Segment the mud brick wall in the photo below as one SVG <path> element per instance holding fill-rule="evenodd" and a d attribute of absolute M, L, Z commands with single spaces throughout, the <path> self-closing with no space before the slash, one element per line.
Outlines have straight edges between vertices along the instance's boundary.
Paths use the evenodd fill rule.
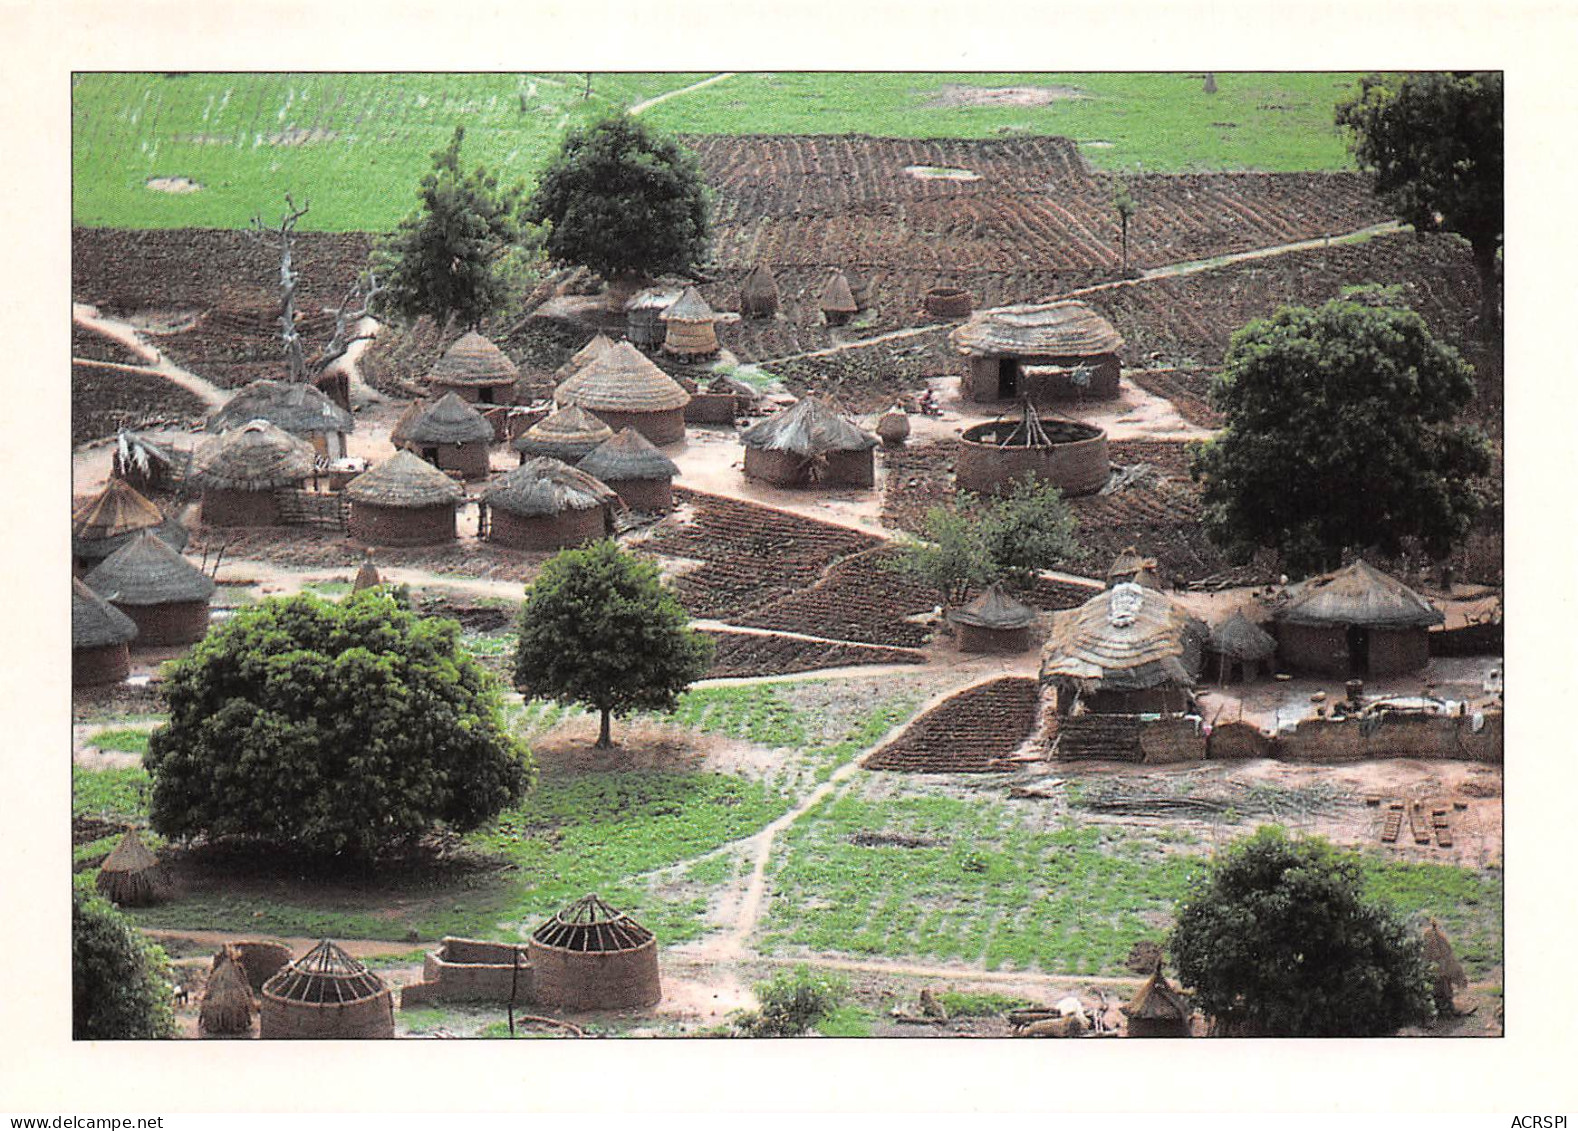
<path fill-rule="evenodd" d="M 632 950 L 613 952 L 571 952 L 541 945 L 534 941 L 529 946 L 533 970 L 534 999 L 539 1006 L 569 1010 L 637 1008 L 655 1004 L 662 998 L 655 942 L 649 942 Z"/>
<path fill-rule="evenodd" d="M 426 508 L 388 507 L 352 500 L 347 531 L 351 538 L 364 544 L 378 546 L 414 546 L 440 544 L 456 538 L 455 506 L 449 502 Z"/>
<path fill-rule="evenodd" d="M 133 643 L 139 648 L 193 643 L 205 637 L 209 624 L 209 605 L 205 600 L 143 606 L 115 605 L 138 626 L 138 635 Z"/>
<path fill-rule="evenodd" d="M 601 507 L 566 511 L 553 515 L 522 517 L 494 506 L 491 510 L 491 530 L 488 540 L 498 545 L 530 551 L 550 551 L 574 546 L 603 537 L 605 530 L 605 510 Z"/>
<path fill-rule="evenodd" d="M 1451 759 L 1501 763 L 1503 756 L 1503 716 L 1500 712 L 1486 714 L 1481 732 L 1473 733 L 1470 718 L 1431 716 L 1389 718 L 1366 738 L 1357 720 L 1314 719 L 1302 721 L 1294 731 L 1277 735 L 1272 744 L 1271 756 L 1291 761 L 1338 762 L 1386 758 Z"/>
<path fill-rule="evenodd" d="M 1140 729 L 1139 739 L 1143 762 L 1147 764 L 1163 764 L 1205 760 L 1207 752 L 1207 740 L 1196 719 L 1191 717 L 1163 719 L 1143 724 Z"/>
<path fill-rule="evenodd" d="M 394 1032 L 392 995 L 387 990 L 375 996 L 356 1002 L 319 1005 L 281 1001 L 264 994 L 260 1012 L 260 1038 L 265 1039 L 368 1039 L 393 1038 Z"/>

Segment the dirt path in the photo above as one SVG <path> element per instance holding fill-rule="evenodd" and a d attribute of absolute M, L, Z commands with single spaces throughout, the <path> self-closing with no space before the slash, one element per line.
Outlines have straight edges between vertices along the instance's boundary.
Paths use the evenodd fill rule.
<path fill-rule="evenodd" d="M 711 76 L 689 86 L 665 93 L 643 101 L 630 107 L 627 112 L 630 116 L 634 117 L 655 106 L 676 97 L 736 76 L 737 72 L 723 72 Z"/>
<path fill-rule="evenodd" d="M 118 369 L 154 374 L 186 389 L 203 400 L 213 410 L 225 404 L 230 394 L 202 378 L 174 364 L 155 347 L 146 342 L 138 331 L 127 323 L 101 315 L 95 306 L 73 302 L 73 322 L 117 342 L 150 364 L 144 367 L 102 363 Z"/>

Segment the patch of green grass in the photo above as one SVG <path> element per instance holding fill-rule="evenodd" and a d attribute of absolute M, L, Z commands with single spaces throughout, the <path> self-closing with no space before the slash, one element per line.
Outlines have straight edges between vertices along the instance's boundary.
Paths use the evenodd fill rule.
<path fill-rule="evenodd" d="M 825 1037 L 868 1037 L 872 1035 L 872 1025 L 878 1018 L 873 1010 L 854 1002 L 846 1002 L 838 1005 L 814 1026 L 816 1032 Z"/>
<path fill-rule="evenodd" d="M 798 747 L 808 743 L 808 733 L 804 721 L 795 707 L 781 696 L 775 685 L 756 684 L 706 687 L 691 690 L 682 695 L 675 710 L 662 718 L 665 722 L 708 733 L 720 734 L 769 747 Z"/>
<path fill-rule="evenodd" d="M 427 952 L 426 948 L 419 948 L 400 954 L 373 955 L 362 959 L 368 967 L 375 969 L 389 968 L 423 963 Z"/>
<path fill-rule="evenodd" d="M 1014 1010 L 1029 1008 L 1034 1004 L 1027 999 L 991 992 L 975 992 L 943 991 L 935 995 L 950 1017 L 988 1017 L 1004 1015 Z"/>
<path fill-rule="evenodd" d="M 149 730 L 121 728 L 101 731 L 95 733 L 86 739 L 84 744 L 101 750 L 141 754 L 146 754 L 148 748 Z"/>
<path fill-rule="evenodd" d="M 303 590 L 314 593 L 322 597 L 337 597 L 347 595 L 351 590 L 353 582 L 346 580 L 330 579 L 307 582 L 302 586 Z"/>
<path fill-rule="evenodd" d="M 482 635 L 462 635 L 461 644 L 469 654 L 478 659 L 490 658 L 513 657 L 517 649 L 519 635 L 511 630 Z"/>
<path fill-rule="evenodd" d="M 1480 978 L 1503 962 L 1503 883 L 1500 871 L 1481 871 L 1440 864 L 1416 864 L 1365 854 L 1361 857 L 1367 894 L 1420 925 L 1433 916 L 1451 938 L 1456 954 L 1471 978 Z"/>
<path fill-rule="evenodd" d="M 140 822 L 146 819 L 148 790 L 151 780 L 147 772 L 139 766 L 97 769 L 74 768 L 72 778 L 73 790 L 72 815 L 107 815 Z"/>

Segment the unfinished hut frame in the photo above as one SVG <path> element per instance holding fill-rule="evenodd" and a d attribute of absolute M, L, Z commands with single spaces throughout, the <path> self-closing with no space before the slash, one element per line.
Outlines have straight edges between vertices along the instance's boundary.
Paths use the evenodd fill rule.
<path fill-rule="evenodd" d="M 656 1004 L 662 996 L 655 936 L 652 932 L 592 893 L 554 915 L 534 932 L 528 945 L 533 971 L 533 994 L 538 1005 L 567 1010 L 603 1010 L 641 1008 Z"/>
<path fill-rule="evenodd" d="M 394 1037 L 393 995 L 383 979 L 326 938 L 301 958 L 279 971 L 265 983 L 261 990 L 260 1035 L 263 1039 L 373 1039 Z"/>

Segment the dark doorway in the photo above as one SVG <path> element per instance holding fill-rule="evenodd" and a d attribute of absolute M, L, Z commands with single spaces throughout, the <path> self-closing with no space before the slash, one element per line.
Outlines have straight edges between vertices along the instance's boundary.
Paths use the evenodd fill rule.
<path fill-rule="evenodd" d="M 1005 358 L 1000 360 L 999 365 L 997 399 L 1002 400 L 1015 399 L 1019 394 L 1020 365 L 1017 360 Z"/>
<path fill-rule="evenodd" d="M 424 447 L 422 450 L 422 458 L 437 467 L 439 458 L 439 449 L 436 447 Z"/>
<path fill-rule="evenodd" d="M 494 386 L 482 386 L 478 392 L 478 402 L 486 404 L 494 404 Z"/>
<path fill-rule="evenodd" d="M 1366 627 L 1351 624 L 1347 629 L 1347 642 L 1349 658 L 1349 675 L 1355 678 L 1369 676 L 1369 633 Z"/>

